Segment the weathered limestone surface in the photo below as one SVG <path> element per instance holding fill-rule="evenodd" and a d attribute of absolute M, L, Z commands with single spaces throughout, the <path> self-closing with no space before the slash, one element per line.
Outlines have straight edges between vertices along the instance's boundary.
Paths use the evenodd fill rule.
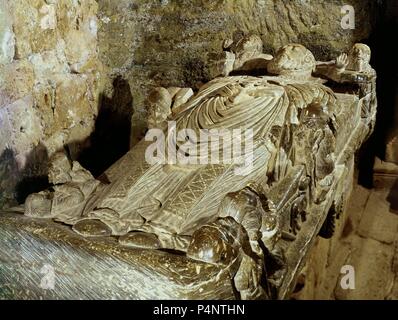
<path fill-rule="evenodd" d="M 97 4 L 95 0 L 81 1 L 58 0 L 54 1 L 36 0 L 32 1 L 22 0 L 11 1 L 3 0 L 0 3 L 0 181 L 0 207 L 14 202 L 15 198 L 23 198 L 24 194 L 18 187 L 20 181 L 45 175 L 48 157 L 68 143 L 77 143 L 86 139 L 93 130 L 95 116 L 98 106 L 98 91 L 101 68 L 97 52 Z"/>
<path fill-rule="evenodd" d="M 393 245 L 395 240 L 396 240 L 398 228 L 398 222 L 397 215 L 389 211 L 390 207 L 388 202 L 382 202 L 387 196 L 383 193 L 378 193 L 374 192 L 370 195 L 366 209 L 366 213 L 361 220 L 357 230 L 359 236 L 373 239 L 387 245 Z"/>
<path fill-rule="evenodd" d="M 378 5 L 374 0 L 332 0 L 307 1 L 297 0 L 247 0 L 241 1 L 229 0 L 221 1 L 205 0 L 171 1 L 123 0 L 119 1 L 107 0 L 99 0 L 99 42 L 101 59 L 107 67 L 111 78 L 120 75 L 129 82 L 134 101 L 133 132 L 135 143 L 144 130 L 145 124 L 142 120 L 145 116 L 145 99 L 148 89 L 152 86 L 197 87 L 211 79 L 208 68 L 214 55 L 220 53 L 224 40 L 240 33 L 252 33 L 260 35 L 264 43 L 264 52 L 273 54 L 279 48 L 288 43 L 301 43 L 311 50 L 318 59 L 323 60 L 335 59 L 340 52 L 347 52 L 355 42 L 360 42 L 368 38 L 371 32 Z M 356 29 L 352 30 L 344 30 L 341 26 L 342 17 L 341 8 L 348 3 L 355 8 Z M 112 96 L 112 89 L 110 85 L 107 95 Z"/>
<path fill-rule="evenodd" d="M 0 64 L 7 63 L 12 61 L 15 53 L 15 40 L 14 35 L 12 29 L 12 25 L 8 9 L 6 6 L 6 0 L 2 0 L 0 3 L 0 45 L 1 43 L 0 50 Z"/>

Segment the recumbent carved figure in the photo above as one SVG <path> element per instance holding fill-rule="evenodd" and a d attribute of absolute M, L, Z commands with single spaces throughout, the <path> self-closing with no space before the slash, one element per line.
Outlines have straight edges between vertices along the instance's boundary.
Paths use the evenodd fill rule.
<path fill-rule="evenodd" d="M 214 65 L 213 74 L 221 76 L 205 84 L 195 95 L 190 88 L 156 88 L 149 97 L 149 127 L 162 129 L 167 137 L 167 121 L 175 121 L 175 131 L 190 129 L 199 136 L 201 130 L 236 129 L 253 131 L 252 169 L 245 175 L 236 175 L 236 163 L 201 164 L 200 154 L 189 155 L 198 160 L 195 164 L 162 163 L 150 164 L 145 158 L 146 149 L 154 142 L 142 140 L 97 180 L 76 162 L 72 162 L 63 154 L 54 155 L 49 172 L 53 189 L 30 195 L 25 203 L 25 214 L 32 217 L 49 218 L 71 225 L 74 231 L 85 237 L 117 236 L 121 245 L 149 250 L 168 249 L 180 251 L 191 259 L 217 265 L 229 271 L 240 299 L 270 298 L 280 285 L 286 270 L 283 240 L 294 241 L 314 206 L 324 203 L 338 203 L 342 201 L 338 189 L 340 176 L 345 164 L 342 154 L 348 146 L 349 133 L 344 131 L 339 115 L 355 112 L 344 108 L 352 108 L 353 103 L 362 106 L 362 122 L 358 124 L 359 140 L 352 148 L 356 148 L 372 128 L 376 105 L 374 86 L 375 73 L 369 64 L 370 49 L 362 44 L 355 45 L 350 54 L 341 56 L 332 63 L 317 63 L 312 53 L 302 45 L 292 44 L 281 48 L 274 57 L 262 53 L 261 39 L 256 36 L 249 36 L 225 46 L 224 57 Z M 326 83 L 349 83 L 359 86 L 358 94 L 335 93 Z M 201 149 L 205 142 L 199 139 L 193 143 L 196 150 Z M 250 71 L 264 70 L 263 76 L 252 76 Z M 279 263 L 278 270 L 271 270 L 270 260 Z M 183 141 L 177 141 L 177 150 L 182 147 Z M 249 75 L 229 75 L 235 72 Z"/>

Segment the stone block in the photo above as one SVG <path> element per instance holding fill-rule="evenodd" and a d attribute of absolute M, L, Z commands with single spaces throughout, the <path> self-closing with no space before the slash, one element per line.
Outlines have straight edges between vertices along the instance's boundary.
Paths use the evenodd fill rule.
<path fill-rule="evenodd" d="M 29 61 L 32 63 L 35 73 L 36 78 L 41 79 L 50 79 L 56 75 L 70 73 L 70 69 L 67 62 L 64 51 L 65 51 L 65 42 L 61 39 L 60 39 L 53 50 L 47 51 L 41 53 L 33 54 L 29 57 Z"/>
<path fill-rule="evenodd" d="M 386 244 L 391 244 L 396 240 L 398 229 L 398 216 L 390 211 L 389 203 L 386 200 L 388 196 L 389 190 L 378 190 L 372 192 L 368 201 L 367 206 L 360 222 L 357 232 L 360 236 L 373 239 Z"/>
<path fill-rule="evenodd" d="M 9 138 L 11 135 L 11 130 L 10 123 L 8 119 L 7 110 L 6 108 L 1 108 L 0 111 L 0 153 L 4 151 L 9 144 Z"/>
<path fill-rule="evenodd" d="M 85 77 L 80 75 L 69 75 L 64 77 L 59 77 L 56 82 L 56 92 L 54 116 L 57 128 L 60 129 L 69 129 L 75 126 L 88 117 L 92 118 L 93 112 L 87 97 L 87 93 L 88 89 Z"/>
<path fill-rule="evenodd" d="M 28 60 L 24 59 L 22 60 L 14 61 L 13 63 L 2 65 L 0 65 L 0 108 L 24 97 L 27 95 L 31 94 L 33 87 L 35 78 L 32 64 Z"/>
<path fill-rule="evenodd" d="M 24 167 L 24 155 L 28 154 L 39 142 L 42 135 L 41 123 L 33 107 L 33 96 L 27 96 L 22 99 L 16 101 L 1 110 L 1 117 L 7 124 L 5 127 L 6 133 L 0 137 L 6 141 L 6 146 L 13 150 L 16 156 L 21 156 L 21 167 Z"/>
<path fill-rule="evenodd" d="M 39 13 L 37 9 L 31 1 L 23 0 L 13 2 L 11 8 L 13 15 L 14 22 L 13 27 L 14 32 L 16 36 L 15 40 L 16 44 L 15 48 L 16 50 L 15 55 L 17 59 L 22 59 L 27 57 L 33 52 L 32 43 L 32 39 L 33 35 L 37 31 L 39 19 Z"/>
<path fill-rule="evenodd" d="M 6 0 L 0 0 L 0 64 L 10 63 L 13 59 L 15 54 L 15 36 L 12 29 L 12 22 L 10 16 L 9 8 L 8 4 Z"/>
<path fill-rule="evenodd" d="M 65 38 L 66 46 L 65 53 L 69 64 L 72 71 L 76 73 L 83 73 L 89 71 L 93 71 L 97 64 L 96 48 L 97 48 L 96 38 L 80 30 L 73 30 L 68 33 Z"/>
<path fill-rule="evenodd" d="M 81 30 L 84 32 L 90 33 L 92 36 L 96 36 L 97 26 L 96 24 L 97 18 L 98 3 L 94 0 L 78 1 L 69 1 L 63 0 L 57 2 L 57 14 L 58 22 L 57 26 L 59 31 L 62 38 L 66 37 L 67 33 L 74 30 Z"/>
<path fill-rule="evenodd" d="M 371 190 L 365 188 L 360 185 L 355 185 L 353 190 L 351 194 L 351 198 L 347 207 L 346 212 L 347 219 L 345 223 L 344 229 L 342 231 L 342 236 L 343 238 L 355 231 L 356 231 L 360 223 L 363 214 L 365 210 L 368 203 L 371 192 Z"/>
<path fill-rule="evenodd" d="M 42 83 L 38 83 L 34 86 L 33 95 L 34 93 L 35 106 L 38 112 L 42 126 L 44 135 L 49 136 L 53 134 L 56 130 L 55 125 L 54 113 L 55 107 L 55 93 L 56 95 L 55 85 L 47 82 Z"/>
<path fill-rule="evenodd" d="M 340 275 L 340 279 L 336 282 L 336 287 L 334 293 L 337 300 L 359 300 L 363 299 L 378 300 L 383 300 L 388 296 L 390 287 L 394 277 L 391 268 L 394 251 L 394 247 L 382 243 L 372 239 L 361 239 L 357 237 L 356 242 L 352 246 L 353 250 L 350 256 L 344 264 L 353 266 L 355 273 L 355 289 L 342 289 L 340 281 L 343 274 Z"/>

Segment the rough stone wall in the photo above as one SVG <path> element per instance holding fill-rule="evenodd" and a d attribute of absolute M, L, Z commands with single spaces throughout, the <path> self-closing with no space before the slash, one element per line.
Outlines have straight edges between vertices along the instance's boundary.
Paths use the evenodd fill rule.
<path fill-rule="evenodd" d="M 314 52 L 318 59 L 330 59 L 351 47 L 353 43 L 367 39 L 371 33 L 374 20 L 374 13 L 380 1 L 368 0 L 192 0 L 122 0 L 118 1 L 108 0 L 98 0 L 100 27 L 99 35 L 101 59 L 107 67 L 110 78 L 120 76 L 128 82 L 132 93 L 134 113 L 133 120 L 133 137 L 140 134 L 140 128 L 145 125 L 141 120 L 144 116 L 144 101 L 147 90 L 152 85 L 197 87 L 209 79 L 208 65 L 214 54 L 221 52 L 223 41 L 240 33 L 256 33 L 263 38 L 265 52 L 274 53 L 280 46 L 293 42 L 302 43 Z M 341 8 L 346 4 L 354 5 L 356 26 L 354 30 L 344 30 L 341 26 L 342 17 Z M 111 95 L 112 85 L 105 94 Z"/>
<path fill-rule="evenodd" d="M 97 51 L 97 3 L 93 0 L 0 0 L 0 206 L 11 205 L 17 200 L 23 201 L 26 194 L 46 183 L 46 170 L 47 160 L 50 155 L 67 144 L 79 146 L 92 132 L 98 107 L 98 93 L 101 67 Z M 70 148 L 72 153 L 76 152 L 76 148 Z"/>

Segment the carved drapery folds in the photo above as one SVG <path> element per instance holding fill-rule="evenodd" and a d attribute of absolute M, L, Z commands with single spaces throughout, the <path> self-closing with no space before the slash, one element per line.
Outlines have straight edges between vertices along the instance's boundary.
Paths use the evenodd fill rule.
<path fill-rule="evenodd" d="M 168 122 L 175 122 L 173 129 L 176 133 L 188 129 L 197 137 L 188 152 L 194 164 L 168 163 L 148 163 L 145 157 L 146 151 L 152 142 L 143 140 L 103 174 L 101 181 L 96 180 L 76 162 L 72 163 L 64 156 L 59 155 L 53 160 L 50 172 L 53 189 L 29 196 L 25 206 L 25 214 L 34 217 L 51 218 L 73 226 L 74 231 L 85 237 L 116 236 L 121 245 L 146 250 L 172 249 L 186 255 L 188 261 L 198 261 L 217 266 L 221 273 L 228 273 L 237 296 L 243 299 L 284 298 L 294 285 L 293 266 L 299 260 L 300 250 L 294 249 L 302 243 L 310 243 L 324 223 L 334 223 L 326 218 L 330 209 L 341 206 L 344 180 L 350 172 L 349 163 L 354 153 L 373 128 L 376 108 L 375 73 L 369 64 L 370 49 L 362 44 L 355 45 L 348 55 L 342 55 L 332 62 L 317 62 L 311 52 L 299 44 L 286 45 L 274 57 L 263 53 L 261 39 L 252 35 L 233 42 L 227 40 L 221 60 L 214 63 L 214 72 L 218 77 L 205 85 L 195 94 L 188 88 L 156 88 L 148 98 L 149 119 L 148 125 L 170 135 Z M 248 151 L 252 157 L 251 170 L 245 175 L 236 174 L 236 163 L 205 163 L 199 150 L 206 150 L 208 154 L 223 154 L 224 145 L 207 145 L 211 130 L 252 130 L 253 149 Z M 176 140 L 166 146 L 182 150 L 184 142 Z M 230 136 L 225 141 L 232 143 L 234 138 Z"/>

